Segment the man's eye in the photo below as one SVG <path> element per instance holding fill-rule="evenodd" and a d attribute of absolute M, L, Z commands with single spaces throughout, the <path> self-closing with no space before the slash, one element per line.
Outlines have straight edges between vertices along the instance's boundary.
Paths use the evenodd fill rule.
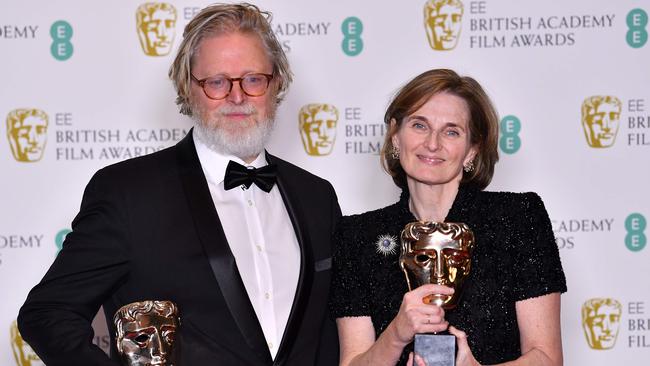
<path fill-rule="evenodd" d="M 217 78 L 213 79 L 210 79 L 206 80 L 206 83 L 209 87 L 214 88 L 223 88 L 227 84 L 227 80 L 224 78 Z"/>
<path fill-rule="evenodd" d="M 260 84 L 264 82 L 265 78 L 264 76 L 256 74 L 252 74 L 254 75 L 248 75 L 244 77 L 244 82 L 249 84 L 252 85 Z"/>

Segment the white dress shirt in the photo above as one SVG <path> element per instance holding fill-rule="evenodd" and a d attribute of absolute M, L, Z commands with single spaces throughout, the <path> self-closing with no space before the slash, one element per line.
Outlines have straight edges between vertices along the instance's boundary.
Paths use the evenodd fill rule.
<path fill-rule="evenodd" d="M 194 134 L 196 150 L 226 237 L 244 285 L 265 336 L 271 355 L 275 359 L 290 313 L 297 287 L 300 267 L 300 248 L 291 222 L 277 185 L 268 193 L 253 184 L 247 189 L 243 186 L 225 191 L 224 186 L 224 176 L 228 162 L 232 160 L 245 166 L 260 167 L 267 165 L 264 154 L 260 154 L 252 163 L 248 164 L 236 157 L 222 155 L 210 149 Z"/>

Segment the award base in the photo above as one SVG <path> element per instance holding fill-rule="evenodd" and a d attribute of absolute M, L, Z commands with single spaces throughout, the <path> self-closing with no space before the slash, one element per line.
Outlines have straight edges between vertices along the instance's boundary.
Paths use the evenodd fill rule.
<path fill-rule="evenodd" d="M 426 362 L 427 366 L 455 366 L 456 346 L 455 336 L 448 334 L 415 334 L 414 353 L 423 358 Z"/>

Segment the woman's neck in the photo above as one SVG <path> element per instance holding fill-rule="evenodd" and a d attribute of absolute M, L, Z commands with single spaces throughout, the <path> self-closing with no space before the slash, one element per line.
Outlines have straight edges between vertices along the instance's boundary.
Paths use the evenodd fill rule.
<path fill-rule="evenodd" d="M 408 184 L 410 197 L 409 205 L 409 209 L 418 220 L 423 221 L 432 221 L 443 222 L 452 206 L 458 192 L 459 186 L 458 182 L 451 182 L 447 184 L 439 185 L 429 185 L 409 180 Z"/>

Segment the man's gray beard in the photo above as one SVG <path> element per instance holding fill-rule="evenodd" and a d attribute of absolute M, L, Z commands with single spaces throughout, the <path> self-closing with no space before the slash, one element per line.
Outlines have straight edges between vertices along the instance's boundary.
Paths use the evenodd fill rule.
<path fill-rule="evenodd" d="M 243 160 L 256 157 L 263 151 L 272 134 L 275 125 L 273 116 L 258 122 L 255 126 L 248 129 L 246 133 L 234 134 L 216 125 L 218 124 L 208 121 L 201 121 L 199 113 L 193 113 L 193 118 L 195 121 L 195 137 L 203 143 L 210 149 L 223 155 L 232 155 L 240 158 Z"/>

